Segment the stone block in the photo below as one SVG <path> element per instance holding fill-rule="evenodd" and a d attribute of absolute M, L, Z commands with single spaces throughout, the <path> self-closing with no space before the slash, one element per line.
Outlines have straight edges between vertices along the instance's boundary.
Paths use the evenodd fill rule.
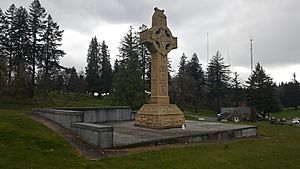
<path fill-rule="evenodd" d="M 82 122 L 83 120 L 83 112 L 79 111 L 64 110 L 50 109 L 35 109 L 34 112 L 38 115 L 46 118 L 56 122 L 57 123 L 65 127 L 66 128 L 70 129 L 72 125 L 78 122 Z"/>
<path fill-rule="evenodd" d="M 255 136 L 257 135 L 257 129 L 255 128 L 249 128 L 247 129 L 243 129 L 242 132 L 242 137 L 245 138 Z"/>
<path fill-rule="evenodd" d="M 103 122 L 122 121 L 132 120 L 131 109 L 130 107 L 105 107 L 103 108 L 96 108 L 92 109 L 84 110 L 84 122 L 96 123 Z"/>
<path fill-rule="evenodd" d="M 184 115 L 183 113 L 176 105 L 172 104 L 167 104 L 163 105 L 157 104 L 144 104 L 141 109 L 137 112 L 135 120 L 135 125 L 141 127 L 158 129 L 175 128 L 182 127 L 182 126 L 185 122 Z"/>
<path fill-rule="evenodd" d="M 82 139 L 89 143 L 101 148 L 109 148 L 113 147 L 113 127 L 109 126 L 102 125 L 89 123 L 77 123 L 72 126 L 73 133 L 74 132 L 79 135 Z"/>

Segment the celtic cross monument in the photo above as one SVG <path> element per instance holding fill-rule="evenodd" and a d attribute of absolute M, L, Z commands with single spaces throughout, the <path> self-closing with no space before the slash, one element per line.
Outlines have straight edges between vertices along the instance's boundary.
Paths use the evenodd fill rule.
<path fill-rule="evenodd" d="M 142 127 L 160 129 L 180 127 L 185 123 L 183 112 L 174 104 L 169 104 L 168 87 L 168 75 L 167 54 L 173 49 L 177 49 L 177 38 L 172 36 L 171 32 L 167 26 L 167 19 L 164 14 L 164 10 L 156 8 L 152 18 L 152 27 L 140 33 L 141 42 L 145 44 L 149 50 L 151 54 L 151 91 L 150 104 L 143 105 L 137 113 L 135 121 L 135 125 Z"/>

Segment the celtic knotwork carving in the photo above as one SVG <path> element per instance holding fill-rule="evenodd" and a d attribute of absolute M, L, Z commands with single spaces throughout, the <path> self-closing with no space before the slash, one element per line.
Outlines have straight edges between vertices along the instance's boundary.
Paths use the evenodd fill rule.
<path fill-rule="evenodd" d="M 161 103 L 165 104 L 169 103 L 168 90 L 168 75 L 167 58 L 167 54 L 173 49 L 177 48 L 177 38 L 173 36 L 171 32 L 167 26 L 167 18 L 164 14 L 164 11 L 157 8 L 155 8 L 155 11 L 152 17 L 152 27 L 141 32 L 140 35 L 141 42 L 145 44 L 151 53 L 152 58 L 151 59 L 151 95 L 150 102 L 159 104 Z"/>
<path fill-rule="evenodd" d="M 146 45 L 149 49 L 151 53 L 153 53 L 157 52 L 165 56 L 173 49 L 177 49 L 177 38 L 172 36 L 171 32 L 167 26 L 167 22 L 166 17 L 163 13 L 164 11 L 157 8 L 155 8 L 155 12 L 152 18 L 152 28 L 146 30 L 140 33 L 142 43 L 145 43 Z"/>
<path fill-rule="evenodd" d="M 173 49 L 177 48 L 177 38 L 172 36 L 171 32 L 167 26 L 167 19 L 165 15 L 164 16 L 164 11 L 157 8 L 155 8 L 155 12 L 152 18 L 152 27 L 140 33 L 140 38 L 141 42 L 145 44 L 151 53 L 151 92 L 150 103 L 143 106 L 137 113 L 135 119 L 135 125 L 137 126 L 153 128 L 160 129 L 177 127 L 181 127 L 184 123 L 184 116 L 180 109 L 175 105 L 169 105 L 168 84 L 168 65 L 167 54 Z"/>

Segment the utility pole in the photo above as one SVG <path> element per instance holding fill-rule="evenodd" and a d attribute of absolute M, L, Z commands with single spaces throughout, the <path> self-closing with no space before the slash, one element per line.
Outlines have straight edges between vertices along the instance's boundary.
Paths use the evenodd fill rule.
<path fill-rule="evenodd" d="M 250 45 L 251 59 L 251 76 L 253 72 L 253 46 L 252 42 L 253 44 L 253 39 L 250 39 Z"/>

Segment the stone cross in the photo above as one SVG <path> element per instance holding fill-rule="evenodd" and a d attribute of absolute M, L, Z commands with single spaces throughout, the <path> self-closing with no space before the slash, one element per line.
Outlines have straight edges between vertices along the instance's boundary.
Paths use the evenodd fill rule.
<path fill-rule="evenodd" d="M 162 129 L 182 127 L 184 125 L 185 121 L 183 112 L 179 109 L 177 105 L 173 104 L 169 104 L 168 85 L 168 75 L 167 54 L 173 49 L 177 48 L 177 38 L 172 36 L 171 32 L 167 26 L 167 19 L 165 15 L 164 16 L 164 11 L 157 8 L 155 8 L 155 12 L 152 18 L 152 27 L 140 33 L 141 42 L 145 44 L 149 50 L 151 54 L 151 91 L 150 104 L 144 104 L 137 112 L 135 119 L 135 126 L 149 128 L 158 129 Z"/>
<path fill-rule="evenodd" d="M 140 33 L 141 42 L 145 44 L 149 50 L 152 56 L 151 61 L 151 93 L 150 104 L 169 104 L 168 87 L 168 75 L 167 54 L 173 49 L 177 49 L 177 38 L 172 36 L 171 32 L 167 26 L 167 19 L 164 14 L 164 10 L 162 10 L 155 8 L 155 12 L 152 18 L 152 27 Z"/>

